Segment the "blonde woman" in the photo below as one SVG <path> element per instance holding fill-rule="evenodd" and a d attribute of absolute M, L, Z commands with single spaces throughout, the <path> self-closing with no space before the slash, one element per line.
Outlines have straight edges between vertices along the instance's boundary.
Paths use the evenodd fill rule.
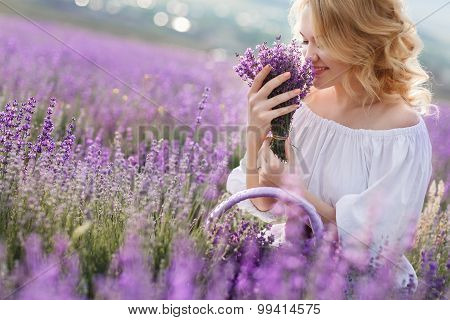
<path fill-rule="evenodd" d="M 337 226 L 338 239 L 348 256 L 375 256 L 380 246 L 384 245 L 384 255 L 394 267 L 397 287 L 405 287 L 411 278 L 417 288 L 417 275 L 404 254 L 411 243 L 432 173 L 431 157 L 432 149 L 426 126 L 422 117 L 428 113 L 431 105 L 431 92 L 424 86 L 429 78 L 416 59 L 422 48 L 422 43 L 410 19 L 406 17 L 401 0 L 298 0 L 293 2 L 289 16 L 294 36 L 301 39 L 306 57 L 310 57 L 318 71 L 311 91 L 300 108 L 295 111 L 287 145 L 296 168 L 294 172 L 297 182 L 292 190 L 300 190 L 303 197 L 314 206 L 325 224 Z M 259 73 L 248 95 L 247 150 L 239 166 L 232 171 L 227 182 L 227 189 L 230 193 L 261 186 L 284 186 L 285 177 L 278 169 L 287 170 L 268 149 L 270 121 L 277 116 L 271 110 L 275 105 L 293 98 L 290 92 L 271 100 L 267 98 L 271 91 L 288 78 L 282 75 L 261 86 L 269 71 L 267 67 Z M 242 202 L 238 205 L 267 222 L 275 221 L 273 211 L 276 200 L 269 198 L 258 198 Z M 285 241 L 283 224 L 277 224 L 272 230 L 279 242 Z M 293 110 L 286 107 L 286 113 Z"/>

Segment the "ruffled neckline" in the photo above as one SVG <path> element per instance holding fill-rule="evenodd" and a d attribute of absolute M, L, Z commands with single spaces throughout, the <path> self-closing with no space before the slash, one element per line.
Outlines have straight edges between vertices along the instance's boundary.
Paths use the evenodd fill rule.
<path fill-rule="evenodd" d="M 383 137 L 390 136 L 406 135 L 415 134 L 420 130 L 426 127 L 425 123 L 421 115 L 418 114 L 419 118 L 419 122 L 413 126 L 401 128 L 385 129 L 381 130 L 369 129 L 357 129 L 348 127 L 341 124 L 333 120 L 327 119 L 320 116 L 311 110 L 309 106 L 302 100 L 302 107 L 299 108 L 299 111 L 303 109 L 306 112 L 316 121 L 321 123 L 334 130 L 343 134 L 352 135 L 359 135 L 379 136 Z"/>

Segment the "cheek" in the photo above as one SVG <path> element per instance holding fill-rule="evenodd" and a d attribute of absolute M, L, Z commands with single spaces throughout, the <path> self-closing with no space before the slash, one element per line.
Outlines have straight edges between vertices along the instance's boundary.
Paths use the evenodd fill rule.
<path fill-rule="evenodd" d="M 330 70 L 337 70 L 335 71 L 343 70 L 346 66 L 347 65 L 342 63 L 338 61 L 337 61 L 330 56 L 326 51 L 323 51 L 320 55 L 320 59 L 326 66 L 330 68 Z"/>
<path fill-rule="evenodd" d="M 349 66 L 346 64 L 339 62 L 331 60 L 329 60 L 329 64 L 328 65 L 333 72 L 342 72 L 347 69 L 348 69 Z"/>
<path fill-rule="evenodd" d="M 341 81 L 341 80 L 345 73 L 349 70 L 348 66 L 344 65 L 338 65 L 334 67 L 336 68 L 331 69 L 331 74 L 337 81 Z"/>
<path fill-rule="evenodd" d="M 337 63 L 336 65 L 335 63 L 335 69 L 339 70 L 341 71 L 346 69 L 347 67 L 347 65 L 341 63 Z"/>

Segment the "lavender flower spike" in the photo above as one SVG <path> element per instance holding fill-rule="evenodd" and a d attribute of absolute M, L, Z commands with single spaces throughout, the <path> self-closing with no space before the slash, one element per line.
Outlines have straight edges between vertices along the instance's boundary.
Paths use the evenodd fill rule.
<path fill-rule="evenodd" d="M 287 45 L 281 42 L 281 36 L 279 36 L 274 43 L 273 47 L 269 48 L 266 42 L 255 47 L 259 51 L 257 55 L 251 48 L 247 48 L 243 56 L 236 54 L 240 61 L 233 69 L 250 87 L 256 76 L 266 65 L 270 65 L 272 69 L 268 76 L 264 79 L 263 85 L 278 76 L 286 72 L 290 72 L 292 77 L 273 90 L 268 97 L 269 99 L 289 91 L 297 89 L 301 90 L 299 95 L 272 108 L 277 109 L 289 106 L 295 104 L 300 104 L 309 91 L 315 76 L 315 72 L 310 58 L 305 59 L 302 53 L 301 48 L 296 39 L 294 39 Z M 284 143 L 288 136 L 292 118 L 294 111 L 287 114 L 273 119 L 271 123 L 271 131 L 274 137 L 271 141 L 270 146 L 275 155 L 283 162 L 287 162 Z"/>

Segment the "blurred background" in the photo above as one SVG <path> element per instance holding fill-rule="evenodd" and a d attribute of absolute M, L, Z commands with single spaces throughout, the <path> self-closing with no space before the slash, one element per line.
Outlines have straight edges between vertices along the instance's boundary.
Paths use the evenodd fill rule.
<path fill-rule="evenodd" d="M 212 209 L 230 195 L 225 192 L 230 171 L 240 165 L 246 146 L 247 86 L 231 67 L 239 62 L 235 55 L 264 41 L 271 45 L 279 34 L 286 43 L 292 38 L 287 18 L 291 0 L 0 0 L 0 298 L 13 299 L 197 299 L 205 294 L 208 299 L 248 299 L 265 286 L 271 290 L 258 292 L 265 298 L 337 297 L 349 278 L 331 275 L 330 269 L 346 273 L 346 263 L 337 256 L 329 256 L 340 264 L 322 266 L 316 252 L 307 246 L 280 256 L 267 255 L 260 241 L 262 220 L 232 209 L 211 228 L 203 227 Z M 448 204 L 450 200 L 450 80 L 450 4 L 443 0 L 405 0 L 406 7 L 424 42 L 425 48 L 419 60 L 432 77 L 433 102 L 443 111 L 440 118 L 425 117 L 433 148 L 433 175 L 414 248 L 408 258 L 424 283 L 423 289 L 417 290 L 419 299 L 440 299 L 448 290 Z M 276 271 L 269 277 L 278 281 L 275 292 L 264 278 L 261 283 L 253 275 L 268 269 Z M 367 292 L 361 291 L 361 297 L 384 297 L 385 292 L 368 282 Z M 292 269 L 293 256 L 297 262 L 312 267 Z M 320 245 L 321 252 L 339 252 Z M 285 266 L 278 264 L 279 257 L 290 262 Z M 360 286 L 352 282 L 350 293 Z M 249 244 L 258 238 L 258 247 Z"/>
<path fill-rule="evenodd" d="M 263 41 L 271 41 L 280 33 L 285 41 L 291 38 L 287 17 L 291 0 L 113 0 L 0 0 L 0 18 L 4 15 L 15 16 L 25 20 L 46 20 L 112 34 L 121 37 L 132 38 L 163 45 L 181 47 L 208 52 L 213 60 L 235 62 L 234 54 Z M 434 12 L 448 2 L 443 0 L 406 0 L 405 4 L 408 12 L 414 22 L 418 22 L 418 31 L 424 41 L 425 47 L 420 61 L 433 76 L 432 87 L 436 101 L 450 101 L 450 38 L 447 33 L 450 28 L 450 6 L 446 6 Z"/>

